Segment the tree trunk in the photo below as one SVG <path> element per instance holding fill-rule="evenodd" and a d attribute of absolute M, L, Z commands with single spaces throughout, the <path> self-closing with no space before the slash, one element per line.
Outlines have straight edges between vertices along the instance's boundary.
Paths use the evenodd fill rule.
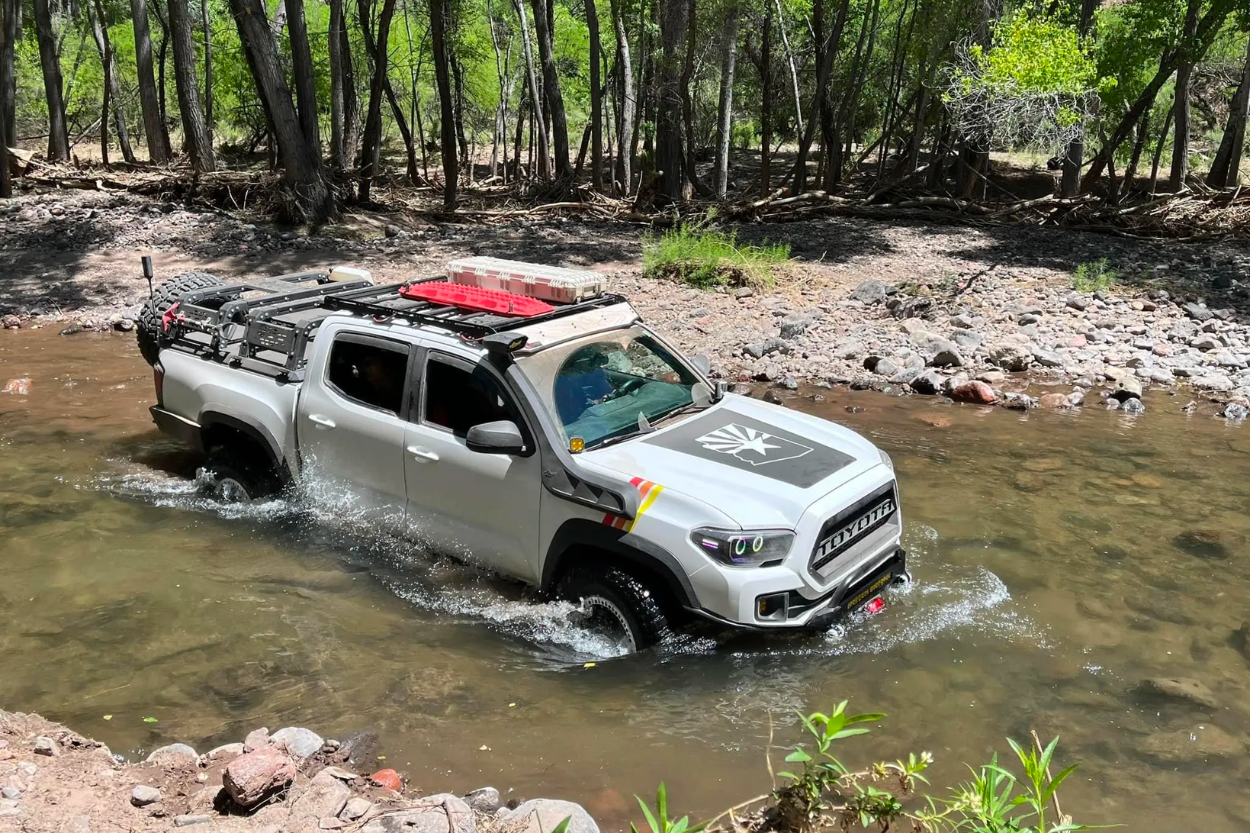
<path fill-rule="evenodd" d="M 11 141 L 12 98 L 13 90 L 10 80 L 13 74 L 14 33 L 9 24 L 16 10 L 17 0 L 0 0 L 0 199 L 12 198 L 12 187 L 7 148 L 17 143 Z"/>
<path fill-rule="evenodd" d="M 345 35 L 344 0 L 330 0 L 330 19 L 327 37 L 330 68 L 331 96 L 331 144 L 330 151 L 331 163 L 334 169 L 341 171 L 349 167 L 351 158 L 346 142 L 346 122 L 347 118 L 345 96 L 346 88 L 350 81 L 345 80 L 344 59 L 350 64 L 350 51 L 345 55 L 341 44 Z"/>
<path fill-rule="evenodd" d="M 69 159 L 69 146 L 58 43 L 53 27 L 51 13 L 47 0 L 34 0 L 33 5 L 45 94 L 49 115 L 49 133 L 47 157 L 49 161 L 64 161 Z"/>
<path fill-rule="evenodd" d="M 387 67 L 382 77 L 383 89 L 389 107 L 405 147 L 406 155 L 407 174 L 411 184 L 416 185 L 420 178 L 412 134 L 402 108 L 395 93 L 389 77 L 389 53 L 382 55 L 380 60 Z M 358 4 L 362 33 L 366 51 L 375 68 L 379 60 L 379 51 L 376 43 L 383 42 L 380 30 L 376 38 L 371 23 L 372 0 L 361 0 Z M 380 154 L 381 134 L 381 123 L 379 119 L 378 145 L 374 152 L 375 157 Z M 367 199 L 368 187 L 365 187 L 362 197 Z M 377 176 L 375 169 L 370 176 Z M 386 37 L 389 38 L 389 22 Z M 294 17 L 289 25 L 294 26 Z"/>
<path fill-rule="evenodd" d="M 632 57 L 626 24 L 621 7 L 625 0 L 611 0 L 610 5 L 613 27 L 616 38 L 618 69 L 620 74 L 619 123 L 617 130 L 617 147 L 616 174 L 623 195 L 629 195 L 632 180 L 631 149 L 630 145 L 637 105 L 637 98 L 634 82 Z"/>
<path fill-rule="evenodd" d="M 1197 46 L 1194 42 L 1201 4 L 1201 0 L 1189 0 L 1183 26 L 1182 41 L 1180 45 L 1182 56 L 1177 72 L 1175 87 L 1173 152 L 1168 186 L 1170 191 L 1177 192 L 1184 188 L 1189 168 L 1189 150 L 1191 105 L 1190 87 L 1193 69 L 1197 59 L 1191 56 L 1191 51 Z"/>
<path fill-rule="evenodd" d="M 371 180 L 378 174 L 382 128 L 381 110 L 386 88 L 389 56 L 386 50 L 378 51 L 373 47 L 373 43 L 389 44 L 389 31 L 395 7 L 395 0 L 383 0 L 375 34 L 369 34 L 370 24 L 370 0 L 359 0 L 358 5 L 361 26 L 365 33 L 366 50 L 371 54 L 373 65 L 361 151 L 361 179 L 359 191 L 361 201 L 368 202 L 370 198 Z"/>
<path fill-rule="evenodd" d="M 1174 115 L 1174 108 L 1169 108 L 1153 154 L 1150 184 L 1151 195 L 1153 196 L 1156 192 L 1160 163 L 1167 136 L 1171 127 Z"/>
<path fill-rule="evenodd" d="M 320 158 L 321 150 L 314 70 L 302 0 L 293 0 L 288 7 L 288 33 L 297 109 L 302 130 L 306 140 Z"/>
<path fill-rule="evenodd" d="M 556 175 L 561 179 L 571 180 L 572 176 L 567 121 L 554 57 L 553 34 L 551 30 L 552 0 L 531 0 L 535 21 L 535 26 L 543 77 L 543 92 L 551 113 L 551 126 Z"/>
<path fill-rule="evenodd" d="M 682 93 L 680 89 L 682 74 L 682 50 L 686 39 L 689 5 L 681 0 L 660 3 L 660 32 L 662 53 L 657 66 L 657 90 L 658 102 L 655 157 L 658 176 L 657 195 L 661 204 L 679 202 L 682 198 L 686 179 L 683 167 L 682 138 Z"/>
<path fill-rule="evenodd" d="M 429 0 L 430 12 L 431 40 L 436 81 L 440 103 L 440 134 L 445 186 L 444 191 L 444 208 L 448 211 L 454 211 L 459 177 L 451 83 L 449 72 L 447 0 Z"/>
<path fill-rule="evenodd" d="M 319 156 L 305 138 L 277 53 L 276 45 L 266 23 L 265 10 L 261 0 L 230 0 L 230 4 L 258 91 L 272 124 L 291 205 L 287 212 L 292 219 L 321 223 L 334 219 L 338 214 L 333 193 L 326 180 Z"/>
<path fill-rule="evenodd" d="M 530 97 L 530 104 L 533 109 L 533 130 L 537 143 L 537 154 L 536 175 L 538 179 L 547 179 L 550 175 L 545 123 L 542 118 L 542 91 L 539 83 L 533 51 L 533 43 L 529 28 L 527 15 L 522 0 L 513 0 L 518 15 Z"/>
<path fill-rule="evenodd" d="M 802 106 L 798 70 L 785 25 L 785 17 L 779 0 L 773 0 L 774 6 L 778 16 L 777 23 L 787 60 L 792 83 L 797 131 L 799 135 L 805 134 L 805 125 L 802 113 Z"/>
<path fill-rule="evenodd" d="M 20 9 L 20 0 L 0 0 L 0 123 L 4 124 L 0 132 L 0 146 L 13 147 L 17 145 L 15 117 L 15 82 L 14 59 L 19 27 Z M 7 170 L 7 162 L 3 167 Z"/>
<path fill-rule="evenodd" d="M 1084 152 L 1084 142 L 1083 135 L 1070 142 L 1066 151 L 1062 171 L 1060 193 L 1062 197 L 1072 198 L 1078 195 L 1080 183 L 1080 170 Z M 1088 36 L 1095 12 L 1100 4 L 1100 0 L 1081 0 L 1079 27 L 1080 38 L 1084 39 Z"/>
<path fill-rule="evenodd" d="M 157 85 L 158 89 L 159 113 L 161 127 L 164 132 L 166 146 L 171 162 L 174 156 L 172 143 L 169 137 L 169 121 L 166 94 L 167 60 L 169 41 L 169 27 L 159 14 L 159 5 L 154 5 L 161 28 L 161 38 L 158 53 Z"/>
<path fill-rule="evenodd" d="M 201 20 L 203 32 L 204 67 L 204 104 L 206 124 L 211 134 L 214 126 L 214 110 L 212 50 L 212 33 L 209 9 L 209 0 L 201 0 Z"/>
<path fill-rule="evenodd" d="M 762 195 L 767 196 L 771 186 L 770 180 L 772 127 L 772 31 L 773 12 L 771 7 L 766 5 L 761 40 L 761 60 L 760 64 L 761 86 L 761 115 L 760 186 Z"/>
<path fill-rule="evenodd" d="M 724 38 L 724 49 L 722 60 L 720 86 L 718 129 L 714 180 L 716 197 L 721 200 L 726 197 L 729 179 L 728 173 L 733 121 L 733 89 L 735 74 L 740 11 L 735 5 L 731 5 L 726 11 Z"/>
<path fill-rule="evenodd" d="M 215 164 L 211 133 L 208 128 L 200 101 L 198 80 L 196 76 L 196 59 L 190 18 L 188 13 L 187 0 L 168 0 L 169 19 L 174 56 L 175 80 L 183 129 L 192 167 L 197 171 L 205 172 L 215 170 Z"/>
<path fill-rule="evenodd" d="M 107 20 L 101 0 L 94 0 L 93 4 L 88 5 L 88 16 L 92 25 L 92 31 L 101 59 L 104 76 L 104 96 L 106 103 L 110 104 L 120 150 L 126 163 L 133 164 L 135 159 L 129 139 L 124 109 L 121 103 L 121 89 L 117 75 L 115 58 L 107 26 Z M 102 149 L 107 157 L 107 131 L 106 122 L 101 121 Z M 102 116 L 106 116 L 110 107 L 102 106 Z"/>
<path fill-rule="evenodd" d="M 849 9 L 849 0 L 842 0 L 836 21 L 830 30 L 821 47 L 812 110 L 818 108 L 821 97 L 825 94 L 835 54 L 836 54 Z M 817 119 L 811 119 L 802 131 L 795 163 L 794 194 L 802 194 L 806 188 L 806 160 L 814 134 Z"/>
<path fill-rule="evenodd" d="M 592 188 L 600 192 L 603 186 L 602 171 L 603 141 L 601 71 L 602 59 L 598 15 L 595 0 L 585 0 L 589 40 L 591 112 L 590 117 L 591 144 L 590 151 L 591 180 Z"/>
<path fill-rule="evenodd" d="M 458 171 L 462 177 L 467 175 L 468 183 L 472 185 L 473 177 L 472 158 L 466 136 L 464 114 L 464 77 L 463 68 L 453 47 L 450 52 L 450 67 L 452 75 L 453 91 L 453 107 L 454 123 L 456 140 L 460 155 L 460 163 Z"/>
<path fill-rule="evenodd" d="M 696 157 L 696 137 L 694 125 L 694 106 L 693 97 L 695 92 L 694 73 L 694 57 L 696 49 L 697 24 L 696 7 L 696 0 L 687 0 L 686 45 L 680 84 L 681 104 L 684 144 L 685 172 L 687 180 L 691 187 L 701 195 L 707 197 L 712 195 L 712 190 L 702 183 L 697 174 Z"/>
<path fill-rule="evenodd" d="M 1240 81 L 1230 104 L 1228 117 L 1219 148 L 1206 181 L 1211 187 L 1224 188 L 1238 184 L 1240 163 L 1244 146 L 1247 116 L 1250 109 L 1250 41 L 1248 41 L 1246 56 Z"/>
<path fill-rule="evenodd" d="M 1179 50 L 1163 55 L 1159 69 L 1127 112 L 1116 129 L 1095 157 L 1081 182 L 1081 191 L 1087 191 L 1098 180 L 1114 152 L 1124 141 L 1143 114 L 1152 104 L 1159 91 L 1179 65 L 1182 57 Z M 1194 47 L 1186 58 L 1192 65 L 1202 60 L 1234 6 L 1233 0 L 1214 0 L 1199 22 L 1193 39 Z"/>
<path fill-rule="evenodd" d="M 1129 163 L 1119 189 L 1118 196 L 1127 194 L 1135 180 L 1141 156 L 1148 136 L 1150 123 L 1150 115 L 1148 111 L 1144 116 L 1138 127 Z"/>
<path fill-rule="evenodd" d="M 167 164 L 171 155 L 169 138 L 162 119 L 162 109 L 153 71 L 152 46 L 147 15 L 146 0 L 130 0 L 135 44 L 141 114 L 144 126 L 144 132 L 150 160 L 157 164 Z"/>

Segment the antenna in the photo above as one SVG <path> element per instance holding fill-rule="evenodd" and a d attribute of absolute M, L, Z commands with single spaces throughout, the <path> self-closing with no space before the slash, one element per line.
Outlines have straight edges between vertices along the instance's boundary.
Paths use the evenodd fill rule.
<path fill-rule="evenodd" d="M 151 298 L 154 293 L 153 281 L 154 277 L 154 273 L 152 259 L 150 255 L 143 255 L 141 258 L 143 273 L 147 281 L 149 288 L 149 297 Z"/>

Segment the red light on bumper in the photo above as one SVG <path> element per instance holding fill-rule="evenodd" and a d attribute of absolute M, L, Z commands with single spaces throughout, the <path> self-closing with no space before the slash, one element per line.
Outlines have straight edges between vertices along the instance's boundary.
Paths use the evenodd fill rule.
<path fill-rule="evenodd" d="M 863 609 L 867 615 L 874 615 L 885 609 L 886 605 L 885 599 L 881 596 L 877 596 L 866 603 Z"/>

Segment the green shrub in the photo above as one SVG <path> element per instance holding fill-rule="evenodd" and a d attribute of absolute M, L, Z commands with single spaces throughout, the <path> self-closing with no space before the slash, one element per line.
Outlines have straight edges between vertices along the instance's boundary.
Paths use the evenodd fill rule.
<path fill-rule="evenodd" d="M 789 244 L 764 246 L 738 245 L 734 236 L 703 228 L 680 226 L 665 232 L 661 237 L 649 236 L 643 239 L 643 256 L 644 276 L 675 279 L 705 289 L 725 285 L 772 285 L 774 267 L 789 261 Z"/>
<path fill-rule="evenodd" d="M 1118 280 L 1119 274 L 1110 267 L 1110 262 L 1106 257 L 1099 260 L 1080 264 L 1073 277 L 1073 287 L 1077 290 L 1083 292 L 1092 292 L 1110 289 Z"/>

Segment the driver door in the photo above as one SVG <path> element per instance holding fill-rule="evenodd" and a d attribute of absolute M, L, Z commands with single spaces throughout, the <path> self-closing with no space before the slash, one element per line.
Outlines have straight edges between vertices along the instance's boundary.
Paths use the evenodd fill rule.
<path fill-rule="evenodd" d="M 408 500 L 408 525 L 417 537 L 454 556 L 533 583 L 538 580 L 539 508 L 542 469 L 533 436 L 500 376 L 491 368 L 452 354 L 431 349 L 420 351 L 418 372 L 414 383 L 419 391 L 416 409 L 404 433 L 404 466 Z M 515 421 L 526 440 L 525 452 L 513 455 L 469 450 L 466 441 L 467 430 L 473 426 L 499 420 Z"/>

